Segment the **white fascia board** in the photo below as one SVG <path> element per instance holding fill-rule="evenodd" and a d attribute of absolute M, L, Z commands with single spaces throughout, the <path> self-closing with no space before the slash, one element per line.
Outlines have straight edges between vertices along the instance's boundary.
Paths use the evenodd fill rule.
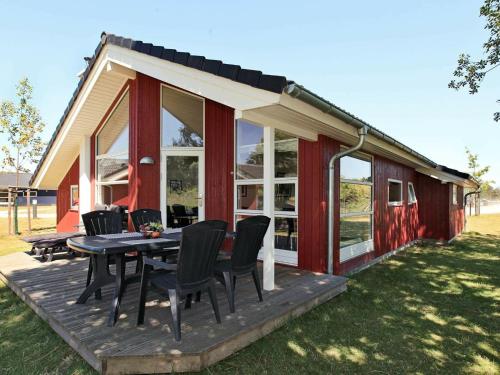
<path fill-rule="evenodd" d="M 38 173 L 33 183 L 33 188 L 38 188 L 40 185 L 49 167 L 63 144 L 70 130 L 85 102 L 90 94 L 100 75 L 106 67 L 106 55 L 103 50 L 84 84 L 84 86 L 80 92 L 67 117 L 56 137 L 56 138 L 50 149 L 48 154 L 43 163 L 42 167 Z"/>
<path fill-rule="evenodd" d="M 253 112 L 251 111 L 242 111 L 240 118 L 263 126 L 269 126 L 286 132 L 299 138 L 305 139 L 311 141 L 317 141 L 317 132 L 306 128 L 295 126 L 291 124 L 284 121 L 264 115 L 260 113 Z"/>
<path fill-rule="evenodd" d="M 112 45 L 107 45 L 107 55 L 109 60 L 130 69 L 152 77 L 190 92 L 215 101 L 230 107 L 236 110 L 243 110 L 275 104 L 279 102 L 281 94 L 279 94 L 256 88 L 205 72 L 192 68 L 124 48 Z"/>

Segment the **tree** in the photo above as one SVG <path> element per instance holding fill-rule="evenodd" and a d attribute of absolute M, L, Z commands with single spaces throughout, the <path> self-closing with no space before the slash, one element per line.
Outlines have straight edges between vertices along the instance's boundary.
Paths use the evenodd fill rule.
<path fill-rule="evenodd" d="M 475 180 L 479 183 L 480 189 L 482 192 L 486 192 L 490 190 L 491 186 L 496 181 L 488 180 L 484 180 L 484 176 L 489 172 L 490 166 L 481 167 L 478 161 L 478 154 L 474 154 L 467 148 L 465 149 L 468 161 L 468 166 L 471 173 Z"/>
<path fill-rule="evenodd" d="M 480 17 L 486 17 L 486 23 L 485 28 L 490 34 L 488 39 L 483 45 L 484 57 L 476 61 L 471 60 L 470 55 L 463 53 L 458 56 L 458 64 L 453 74 L 456 79 L 451 80 L 447 87 L 457 90 L 468 86 L 469 90 L 469 94 L 473 94 L 477 93 L 485 76 L 493 70 L 500 66 L 500 0 L 486 0 L 480 9 Z M 496 122 L 500 121 L 500 112 L 496 112 L 493 117 Z M 500 103 L 500 100 L 496 102 Z"/>
<path fill-rule="evenodd" d="M 38 163 L 44 147 L 44 144 L 41 139 L 41 134 L 45 126 L 40 116 L 38 109 L 31 104 L 32 94 L 33 89 L 28 79 L 22 78 L 16 88 L 16 95 L 18 99 L 18 103 L 7 100 L 0 103 L 0 133 L 6 134 L 8 144 L 2 146 L 2 150 L 4 157 L 1 164 L 8 169 L 13 169 L 16 173 L 16 189 L 19 185 L 19 173 L 24 172 L 29 172 L 31 165 Z"/>

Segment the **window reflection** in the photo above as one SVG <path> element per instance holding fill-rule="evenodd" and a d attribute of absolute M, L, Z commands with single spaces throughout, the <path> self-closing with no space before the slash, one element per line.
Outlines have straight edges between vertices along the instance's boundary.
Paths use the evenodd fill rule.
<path fill-rule="evenodd" d="M 275 217 L 275 248 L 278 249 L 292 251 L 296 252 L 297 250 L 298 235 L 297 234 L 297 218 L 289 217 Z"/>
<path fill-rule="evenodd" d="M 263 184 L 255 184 L 251 185 L 237 185 L 237 209 L 252 210 L 263 210 Z"/>
<path fill-rule="evenodd" d="M 297 163 L 298 143 L 298 139 L 281 131 L 277 130 L 275 132 L 275 178 L 297 177 Z"/>
<path fill-rule="evenodd" d="M 263 179 L 263 128 L 239 120 L 237 124 L 236 147 L 237 152 L 236 159 L 236 179 Z"/>
<path fill-rule="evenodd" d="M 364 185 L 348 183 L 340 183 L 340 210 L 341 214 L 349 213 L 362 212 L 370 212 L 372 203 L 372 187 L 369 185 Z"/>
<path fill-rule="evenodd" d="M 162 85 L 162 147 L 203 147 L 203 100 L 199 98 Z"/>
<path fill-rule="evenodd" d="M 295 212 L 296 208 L 295 197 L 295 183 L 279 183 L 275 185 L 275 211 L 284 211 Z"/>
<path fill-rule="evenodd" d="M 371 215 L 361 215 L 363 216 L 345 217 L 340 217 L 340 248 L 344 247 L 349 246 L 366 241 L 371 240 Z"/>
<path fill-rule="evenodd" d="M 359 158 L 350 156 L 343 156 L 340 161 L 341 167 L 341 179 L 348 180 L 353 180 L 357 181 L 370 182 L 372 173 L 371 168 L 371 161 L 363 160 Z"/>

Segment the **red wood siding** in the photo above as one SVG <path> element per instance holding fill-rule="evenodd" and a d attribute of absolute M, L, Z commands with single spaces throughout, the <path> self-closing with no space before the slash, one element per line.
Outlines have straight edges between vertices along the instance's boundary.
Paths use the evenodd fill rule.
<path fill-rule="evenodd" d="M 129 212 L 141 208 L 147 208 L 160 209 L 160 131 L 161 127 L 160 120 L 160 88 L 161 82 L 151 77 L 138 73 L 136 79 L 130 82 L 130 99 L 129 168 Z M 154 165 L 140 165 L 139 160 L 145 156 L 151 156 L 154 160 Z"/>
<path fill-rule="evenodd" d="M 438 180 L 422 174 L 417 173 L 417 179 L 416 194 L 419 205 L 419 219 L 420 223 L 419 232 L 419 237 L 423 238 L 441 240 L 449 240 L 450 219 L 449 215 L 450 211 L 451 193 L 450 184 L 443 184 Z"/>
<path fill-rule="evenodd" d="M 229 224 L 229 228 L 233 228 L 233 189 L 234 143 L 234 109 L 207 99 L 205 101 L 205 132 L 204 136 L 205 150 L 205 216 L 207 220 L 214 219 L 226 220 Z"/>
<path fill-rule="evenodd" d="M 57 232 L 69 232 L 78 231 L 75 227 L 79 222 L 79 211 L 70 209 L 70 185 L 79 185 L 79 160 L 78 156 L 71 166 L 67 173 L 58 186 L 56 205 L 56 228 Z"/>
<path fill-rule="evenodd" d="M 418 211 L 419 203 L 408 205 L 408 182 L 412 182 L 417 190 L 416 184 L 417 180 L 416 173 L 414 169 L 382 157 L 374 156 L 374 171 L 373 175 L 374 187 L 374 241 L 375 255 L 380 256 L 418 238 L 418 230 L 419 224 Z M 388 179 L 402 180 L 403 204 L 399 206 L 388 206 Z"/>
<path fill-rule="evenodd" d="M 317 142 L 312 142 L 300 139 L 299 144 L 299 191 L 298 208 L 299 212 L 298 235 L 298 268 L 319 272 L 327 272 L 327 227 L 328 195 L 328 165 L 330 157 L 339 151 L 339 143 L 328 137 L 320 135 Z M 336 255 L 335 268 L 339 266 L 338 255 L 338 246 L 334 251 Z M 336 229 L 334 243 L 339 244 L 339 233 Z M 337 216 L 333 227 L 338 228 L 338 214 Z M 338 174 L 337 174 L 335 189 L 338 193 Z M 339 208 L 338 197 L 336 202 L 336 213 Z"/>

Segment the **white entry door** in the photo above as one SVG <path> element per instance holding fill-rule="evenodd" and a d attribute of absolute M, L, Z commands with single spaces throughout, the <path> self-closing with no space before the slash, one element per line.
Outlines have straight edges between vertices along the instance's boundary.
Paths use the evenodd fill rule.
<path fill-rule="evenodd" d="M 162 219 L 169 230 L 179 230 L 183 227 L 199 221 L 204 220 L 204 159 L 203 150 L 168 150 L 162 152 L 161 163 L 161 203 Z"/>

